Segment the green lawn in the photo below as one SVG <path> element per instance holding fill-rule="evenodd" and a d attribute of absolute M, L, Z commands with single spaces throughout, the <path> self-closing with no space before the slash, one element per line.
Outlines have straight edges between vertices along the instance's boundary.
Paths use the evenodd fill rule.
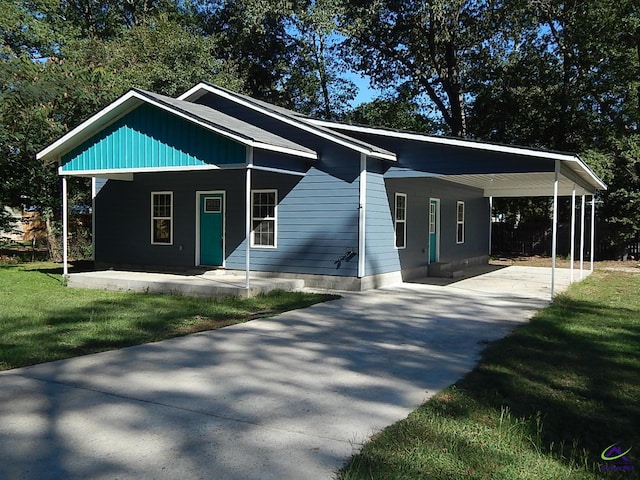
<path fill-rule="evenodd" d="M 464 479 L 584 479 L 607 478 L 631 479 L 640 478 L 640 275 L 608 271 L 597 271 L 585 281 L 574 285 L 548 308 L 542 311 L 528 324 L 519 328 L 510 336 L 489 346 L 477 368 L 456 384 L 441 392 L 401 421 L 381 432 L 354 457 L 339 474 L 340 479 L 426 479 L 441 480 Z M 624 459 L 604 461 L 601 457 L 603 450 L 617 442 L 622 442 L 617 446 L 631 449 Z"/>
<path fill-rule="evenodd" d="M 7 369 L 165 339 L 194 332 L 213 329 L 284 311 L 305 307 L 339 297 L 335 296 L 295 292 L 275 292 L 245 300 L 232 298 L 220 301 L 164 295 L 126 293 L 91 290 L 69 289 L 63 286 L 59 266 L 51 263 L 34 263 L 28 264 L 0 265 L 0 370 Z"/>

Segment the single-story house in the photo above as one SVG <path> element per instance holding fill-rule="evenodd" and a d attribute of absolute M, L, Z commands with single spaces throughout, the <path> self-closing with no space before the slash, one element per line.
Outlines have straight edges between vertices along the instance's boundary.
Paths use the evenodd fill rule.
<path fill-rule="evenodd" d="M 38 153 L 38 158 L 58 162 L 66 198 L 66 177 L 79 176 L 94 178 L 94 254 L 97 267 L 176 270 L 203 267 L 242 271 L 253 274 L 303 278 L 308 285 L 360 290 L 415 277 L 453 274 L 468 265 L 487 263 L 490 247 L 490 203 L 492 197 L 554 196 L 574 195 L 592 196 L 606 185 L 574 154 L 524 148 L 318 120 L 206 83 L 200 83 L 176 99 L 135 88 Z"/>

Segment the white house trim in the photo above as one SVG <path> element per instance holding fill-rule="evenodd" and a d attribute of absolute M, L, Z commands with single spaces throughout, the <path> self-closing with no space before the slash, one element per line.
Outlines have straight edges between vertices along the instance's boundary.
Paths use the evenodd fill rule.
<path fill-rule="evenodd" d="M 552 160 L 559 160 L 563 162 L 574 163 L 578 168 L 570 168 L 575 172 L 585 172 L 598 189 L 606 189 L 606 185 L 592 172 L 576 154 L 565 153 L 504 145 L 480 142 L 471 140 L 432 136 L 417 133 L 396 131 L 386 129 L 344 124 L 324 120 L 308 119 L 309 122 L 315 125 L 341 130 L 371 134 L 401 139 L 418 141 L 467 148 L 541 158 Z"/>
<path fill-rule="evenodd" d="M 360 144 L 354 139 L 350 141 L 335 134 L 321 130 L 316 125 L 311 119 L 297 120 L 290 118 L 275 111 L 261 106 L 229 91 L 215 87 L 205 83 L 200 83 L 178 97 L 178 100 L 188 100 L 198 94 L 203 91 L 208 92 L 246 107 L 265 115 L 279 120 L 295 127 L 356 151 L 365 155 L 386 160 L 397 161 L 396 155 L 392 153 L 386 153 L 374 150 L 371 148 Z"/>
<path fill-rule="evenodd" d="M 366 274 L 366 198 L 367 192 L 366 188 L 367 178 L 367 167 L 366 169 L 367 156 L 361 153 L 360 158 L 359 191 L 359 219 L 358 252 L 358 259 L 357 276 L 362 279 Z"/>
<path fill-rule="evenodd" d="M 36 154 L 37 159 L 52 157 L 58 159 L 64 154 L 91 137 L 101 129 L 113 123 L 143 103 L 147 103 L 215 133 L 249 147 L 282 153 L 316 160 L 318 157 L 316 152 L 311 152 L 255 141 L 247 136 L 235 133 L 200 120 L 173 107 L 161 103 L 135 90 L 131 90 L 124 95 L 41 151 Z M 70 140 L 74 141 L 69 147 Z M 124 105 L 123 110 L 118 109 Z"/>

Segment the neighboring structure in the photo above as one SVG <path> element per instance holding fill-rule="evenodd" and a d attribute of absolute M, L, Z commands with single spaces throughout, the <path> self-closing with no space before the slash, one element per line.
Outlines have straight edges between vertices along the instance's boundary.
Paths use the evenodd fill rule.
<path fill-rule="evenodd" d="M 467 265 L 486 263 L 490 249 L 490 198 L 496 196 L 555 196 L 579 194 L 583 197 L 606 187 L 576 155 L 320 121 L 203 82 L 176 99 L 140 90 L 129 92 L 38 154 L 38 158 L 59 162 L 65 193 L 67 176 L 93 177 L 94 181 L 94 253 L 97 266 L 156 270 L 207 267 L 246 271 L 248 284 L 250 273 L 305 278 L 307 285 L 346 289 L 370 288 L 412 277 L 454 275 Z"/>

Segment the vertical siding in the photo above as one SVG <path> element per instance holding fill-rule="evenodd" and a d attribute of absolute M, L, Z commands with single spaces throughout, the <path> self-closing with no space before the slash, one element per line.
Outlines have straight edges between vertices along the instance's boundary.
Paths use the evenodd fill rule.
<path fill-rule="evenodd" d="M 82 144 L 62 157 L 62 171 L 127 169 L 138 168 L 181 167 L 244 163 L 246 147 L 151 105 L 143 104 Z"/>

